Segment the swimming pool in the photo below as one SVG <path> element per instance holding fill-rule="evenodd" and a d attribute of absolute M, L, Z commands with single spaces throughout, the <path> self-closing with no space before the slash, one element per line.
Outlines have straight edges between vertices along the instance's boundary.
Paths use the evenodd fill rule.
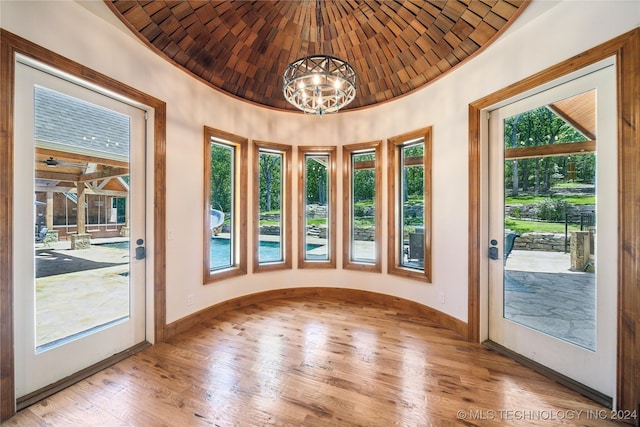
<path fill-rule="evenodd" d="M 214 238 L 210 240 L 210 268 L 213 270 L 228 267 L 231 261 L 230 254 L 230 240 L 225 238 Z M 280 242 L 274 241 L 260 241 L 259 252 L 259 262 L 264 263 L 281 261 L 282 257 L 280 247 Z M 315 244 L 307 244 L 307 252 L 323 245 Z"/>
<path fill-rule="evenodd" d="M 122 241 L 118 242 L 110 242 L 94 244 L 97 246 L 114 248 L 116 249 L 129 250 L 129 241 Z"/>
<path fill-rule="evenodd" d="M 210 269 L 218 269 L 230 266 L 230 240 L 225 238 L 215 238 L 210 240 Z M 280 248 L 280 242 L 274 241 L 260 241 L 259 256 L 260 263 L 277 262 L 282 260 Z M 125 250 L 129 250 L 129 241 L 123 241 L 121 242 L 115 242 L 101 243 L 100 246 L 104 247 L 108 247 Z M 307 244 L 307 252 L 322 246 L 317 244 Z M 308 254 L 308 258 L 325 259 L 327 256 Z"/>

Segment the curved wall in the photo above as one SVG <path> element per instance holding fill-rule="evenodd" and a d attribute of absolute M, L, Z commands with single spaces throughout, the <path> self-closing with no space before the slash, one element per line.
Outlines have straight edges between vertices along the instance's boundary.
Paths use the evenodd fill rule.
<path fill-rule="evenodd" d="M 140 42 L 113 16 L 102 2 L 1 1 L 0 6 L 0 24 L 7 30 L 167 102 L 167 230 L 173 238 L 167 241 L 167 323 L 172 322 L 202 309 L 239 296 L 275 289 L 301 286 L 353 288 L 397 296 L 432 307 L 462 321 L 467 321 L 468 157 L 468 104 L 486 95 L 636 27 L 640 24 L 640 9 L 634 1 L 586 2 L 577 1 L 563 2 L 533 1 L 516 22 L 494 43 L 473 59 L 429 86 L 401 99 L 368 109 L 319 118 L 270 110 L 236 100 L 206 86 L 159 57 Z M 252 139 L 296 145 L 340 145 L 383 139 L 427 126 L 433 127 L 433 282 L 428 284 L 388 275 L 341 270 L 296 270 L 291 270 L 247 275 L 206 286 L 202 286 L 202 218 L 203 172 L 202 145 L 204 125 Z M 341 189 L 338 185 L 338 242 L 341 242 Z M 195 305 L 187 306 L 188 294 L 194 295 Z M 386 271 L 386 249 L 383 245 L 383 270 Z M 383 217 L 383 236 L 387 233 L 385 213 Z M 441 292 L 445 294 L 445 304 L 438 303 Z M 337 266 L 343 264 L 338 250 Z M 293 218 L 298 213 L 293 203 Z M 297 242 L 294 223 L 294 247 Z M 251 219 L 253 213 L 250 205 L 248 214 Z"/>

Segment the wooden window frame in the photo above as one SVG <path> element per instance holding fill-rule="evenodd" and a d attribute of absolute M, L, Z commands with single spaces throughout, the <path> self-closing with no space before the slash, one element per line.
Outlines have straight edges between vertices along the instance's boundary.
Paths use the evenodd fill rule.
<path fill-rule="evenodd" d="M 424 128 L 397 136 L 388 139 L 388 165 L 389 169 L 388 182 L 388 231 L 389 235 L 388 246 L 388 273 L 431 283 L 432 279 L 432 172 L 432 126 Z M 400 182 L 400 150 L 409 142 L 415 141 L 417 139 L 424 139 L 424 153 L 422 162 L 424 169 L 424 267 L 423 271 L 403 266 L 400 263 L 399 243 L 396 241 L 400 232 L 400 202 L 397 195 Z"/>
<path fill-rule="evenodd" d="M 253 160 L 254 174 L 253 197 L 255 219 L 254 224 L 254 236 L 253 271 L 254 273 L 269 271 L 288 269 L 292 269 L 292 241 L 291 198 L 292 194 L 291 187 L 292 183 L 291 178 L 292 147 L 289 145 L 259 141 L 253 141 Z M 259 258 L 260 230 L 259 216 L 260 212 L 260 173 L 259 156 L 262 151 L 269 152 L 273 152 L 282 155 L 281 186 L 281 234 L 281 240 L 283 260 L 276 262 L 270 262 L 260 263 Z"/>
<path fill-rule="evenodd" d="M 364 143 L 352 144 L 343 146 L 343 263 L 343 268 L 352 270 L 372 272 L 380 273 L 382 269 L 381 250 L 381 244 L 382 204 L 382 155 L 383 145 L 382 141 L 373 141 Z M 360 261 L 356 261 L 352 259 L 353 246 L 352 245 L 352 218 L 353 214 L 352 185 L 353 172 L 352 163 L 352 155 L 357 154 L 362 151 L 370 152 L 373 151 L 375 158 L 373 167 L 375 175 L 375 194 L 374 198 L 375 206 L 375 212 L 374 216 L 375 224 L 374 238 L 375 250 L 375 261 L 372 263 Z"/>
<path fill-rule="evenodd" d="M 247 274 L 247 213 L 247 196 L 248 170 L 247 166 L 248 150 L 248 139 L 222 131 L 204 126 L 204 182 L 203 241 L 203 281 L 205 285 L 225 279 Z M 235 245 L 238 249 L 232 266 L 225 269 L 211 270 L 210 265 L 210 211 L 211 207 L 210 198 L 211 184 L 210 186 L 211 172 L 210 168 L 211 144 L 212 138 L 221 141 L 235 148 L 235 185 L 233 189 L 234 193 L 234 229 L 231 236 L 234 240 Z"/>
<path fill-rule="evenodd" d="M 313 268 L 325 268 L 327 269 L 336 268 L 336 203 L 337 195 L 336 164 L 337 146 L 299 146 L 297 151 L 298 155 L 298 227 L 299 234 L 298 251 L 298 269 Z M 307 154 L 325 154 L 329 156 L 329 165 L 328 176 L 329 180 L 328 187 L 329 193 L 328 197 L 329 203 L 328 217 L 329 229 L 328 239 L 329 245 L 329 259 L 320 261 L 305 260 L 306 248 L 306 237 L 305 214 L 306 209 L 305 192 L 306 173 L 305 160 Z"/>

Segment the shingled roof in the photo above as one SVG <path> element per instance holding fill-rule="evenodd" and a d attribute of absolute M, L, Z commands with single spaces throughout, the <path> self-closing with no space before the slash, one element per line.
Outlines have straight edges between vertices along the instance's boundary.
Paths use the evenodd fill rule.
<path fill-rule="evenodd" d="M 104 158 L 127 161 L 129 153 L 130 125 L 130 118 L 124 114 L 39 86 L 35 86 L 35 134 L 36 146 L 40 147 L 55 148 L 61 151 L 70 152 Z"/>

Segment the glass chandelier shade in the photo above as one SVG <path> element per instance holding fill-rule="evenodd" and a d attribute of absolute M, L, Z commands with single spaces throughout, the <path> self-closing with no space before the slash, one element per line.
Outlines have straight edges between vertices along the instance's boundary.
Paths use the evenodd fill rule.
<path fill-rule="evenodd" d="M 343 60 L 327 55 L 313 55 L 296 60 L 287 66 L 283 76 L 283 93 L 287 101 L 305 113 L 321 115 L 328 113 L 334 113 L 351 102 L 356 96 L 356 75 L 352 66 Z"/>

